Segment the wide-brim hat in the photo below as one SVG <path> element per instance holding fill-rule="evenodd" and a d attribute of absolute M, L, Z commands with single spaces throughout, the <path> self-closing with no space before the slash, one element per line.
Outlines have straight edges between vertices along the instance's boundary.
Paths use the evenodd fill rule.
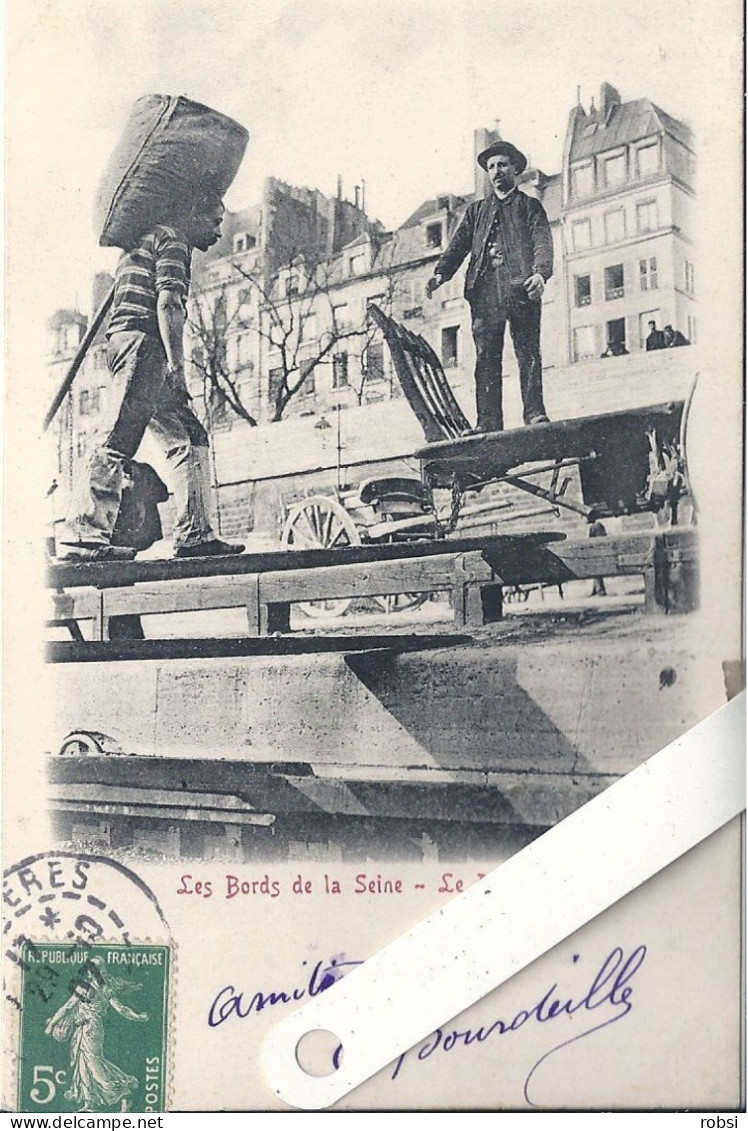
<path fill-rule="evenodd" d="M 515 168 L 518 174 L 523 172 L 527 166 L 527 159 L 524 154 L 513 145 L 506 141 L 501 140 L 494 143 L 481 152 L 477 157 L 477 162 L 484 170 L 487 169 L 487 163 L 489 158 L 495 155 L 504 155 L 508 157 Z"/>

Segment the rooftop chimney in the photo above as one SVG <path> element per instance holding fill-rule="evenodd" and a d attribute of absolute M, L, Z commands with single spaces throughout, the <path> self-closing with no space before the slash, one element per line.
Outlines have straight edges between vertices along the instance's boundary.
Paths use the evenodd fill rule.
<path fill-rule="evenodd" d="M 607 82 L 602 82 L 600 89 L 600 110 L 605 121 L 607 121 L 615 107 L 621 105 L 621 96 L 617 89 Z"/>

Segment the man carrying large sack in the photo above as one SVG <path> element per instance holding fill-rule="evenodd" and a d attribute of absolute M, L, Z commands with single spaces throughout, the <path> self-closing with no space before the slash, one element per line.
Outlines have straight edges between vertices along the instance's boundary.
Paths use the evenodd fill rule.
<path fill-rule="evenodd" d="M 158 224 L 121 257 L 117 268 L 111 316 L 107 331 L 107 357 L 113 383 L 94 448 L 74 490 L 72 509 L 59 556 L 67 560 L 125 560 L 135 556 L 135 549 L 110 544 L 121 501 L 125 466 L 134 456 L 148 427 L 164 449 L 170 467 L 176 512 L 174 531 L 174 555 L 178 558 L 219 556 L 243 552 L 244 546 L 224 542 L 215 536 L 210 519 L 210 482 L 207 433 L 192 410 L 184 373 L 183 336 L 193 248 L 205 251 L 220 238 L 224 209 L 220 198 L 210 195 L 197 197 L 178 227 Z"/>

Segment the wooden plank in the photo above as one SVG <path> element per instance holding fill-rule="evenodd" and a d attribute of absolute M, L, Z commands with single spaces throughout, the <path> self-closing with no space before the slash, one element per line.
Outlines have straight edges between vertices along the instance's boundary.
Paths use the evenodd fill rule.
<path fill-rule="evenodd" d="M 446 554 L 429 558 L 362 565 L 329 566 L 322 569 L 302 570 L 289 573 L 269 573 L 260 576 L 260 603 L 293 602 L 339 597 L 367 596 L 413 592 L 449 590 L 455 583 L 455 567 L 468 555 Z M 470 580 L 490 580 L 493 576 L 491 568 L 479 554 L 471 564 Z"/>
<path fill-rule="evenodd" d="M 115 662 L 137 660 L 192 659 L 243 657 L 267 657 L 323 653 L 340 653 L 357 654 L 363 652 L 386 651 L 394 653 L 442 648 L 469 641 L 469 637 L 446 633 L 426 635 L 393 633 L 378 635 L 297 635 L 281 637 L 246 637 L 165 639 L 120 641 L 51 641 L 46 646 L 45 654 L 48 662 L 56 663 Z"/>
<path fill-rule="evenodd" d="M 82 619 L 93 619 L 98 615 L 100 606 L 100 598 L 97 590 L 91 588 L 62 591 L 55 591 L 51 594 L 52 600 L 52 616 L 50 620 L 57 622 Z"/>
<path fill-rule="evenodd" d="M 190 579 L 168 580 L 149 586 L 144 584 L 103 590 L 105 615 L 110 616 L 137 613 L 141 615 L 241 607 L 246 605 L 256 591 L 256 575 L 249 574 L 242 577 L 221 579 L 218 583 Z"/>
<path fill-rule="evenodd" d="M 649 532 L 642 534 L 628 534 L 589 539 L 570 540 L 551 546 L 527 547 L 523 553 L 514 556 L 504 555 L 497 572 L 505 584 L 559 583 L 575 579 L 584 579 L 599 576 L 622 576 L 644 573 L 654 567 L 657 548 L 665 545 L 662 534 Z M 693 527 L 669 535 L 666 558 L 676 551 L 695 556 L 698 543 L 698 531 Z M 493 565 L 491 554 L 487 551 L 485 556 Z"/>
<path fill-rule="evenodd" d="M 47 572 L 48 587 L 66 589 L 87 586 L 110 588 L 170 579 L 220 577 L 292 570 L 323 566 L 353 564 L 438 555 L 447 552 L 466 552 L 488 548 L 497 556 L 503 549 L 511 553 L 520 545 L 541 544 L 564 540 L 565 534 L 556 531 L 484 537 L 455 537 L 444 540 L 373 544 L 337 548 L 332 550 L 284 550 L 248 553 L 231 557 L 203 559 L 177 559 L 107 563 L 56 563 L 49 566 Z"/>
<path fill-rule="evenodd" d="M 644 437 L 648 427 L 653 426 L 670 438 L 677 438 L 684 401 L 672 401 L 644 407 L 523 427 L 494 433 L 487 433 L 431 443 L 417 450 L 415 455 L 426 464 L 427 471 L 436 470 L 472 472 L 484 478 L 499 476 L 524 464 L 543 462 L 588 455 L 592 452 L 603 453 L 608 445 L 618 446 L 622 430 Z"/>

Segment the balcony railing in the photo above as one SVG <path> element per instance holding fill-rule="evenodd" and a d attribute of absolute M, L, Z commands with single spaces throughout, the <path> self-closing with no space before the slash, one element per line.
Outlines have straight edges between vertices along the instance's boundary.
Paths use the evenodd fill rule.
<path fill-rule="evenodd" d="M 587 306 L 591 304 L 591 295 L 587 295 L 577 296 L 576 301 L 576 307 L 582 307 Z"/>
<path fill-rule="evenodd" d="M 623 286 L 620 287 L 606 288 L 605 293 L 605 299 L 608 301 L 624 297 L 625 290 Z"/>

